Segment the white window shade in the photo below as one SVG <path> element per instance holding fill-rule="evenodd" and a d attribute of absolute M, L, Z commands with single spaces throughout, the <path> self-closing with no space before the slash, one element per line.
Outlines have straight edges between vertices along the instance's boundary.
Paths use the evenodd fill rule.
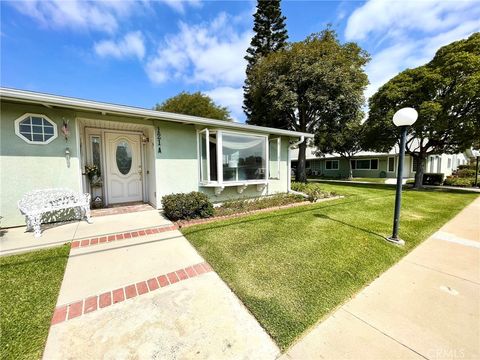
<path fill-rule="evenodd" d="M 272 179 L 279 179 L 280 177 L 280 148 L 281 150 L 280 143 L 280 138 L 276 138 L 274 139 L 270 139 L 269 142 L 269 178 Z"/>

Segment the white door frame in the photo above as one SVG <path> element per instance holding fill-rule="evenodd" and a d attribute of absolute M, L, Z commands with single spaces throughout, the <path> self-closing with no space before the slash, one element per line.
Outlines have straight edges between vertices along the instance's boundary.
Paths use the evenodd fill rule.
<path fill-rule="evenodd" d="M 147 178 L 145 175 L 146 170 L 145 169 L 145 145 L 141 140 L 144 133 L 141 131 L 132 131 L 108 129 L 85 126 L 84 130 L 85 144 L 85 151 L 84 166 L 91 157 L 91 145 L 89 141 L 92 135 L 97 135 L 101 137 L 102 165 L 101 171 L 104 178 L 104 184 L 103 193 L 105 206 L 109 206 L 108 191 L 108 183 L 106 167 L 107 157 L 107 150 L 105 140 L 105 133 L 139 135 L 140 137 L 140 161 L 142 168 L 142 200 L 144 203 L 148 203 L 148 185 Z"/>

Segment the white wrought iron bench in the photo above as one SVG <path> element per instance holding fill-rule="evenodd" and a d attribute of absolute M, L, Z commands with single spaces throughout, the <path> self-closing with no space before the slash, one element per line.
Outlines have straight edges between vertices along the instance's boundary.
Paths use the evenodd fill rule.
<path fill-rule="evenodd" d="M 60 220 L 62 214 L 58 214 L 59 211 L 73 209 L 76 218 L 84 219 L 91 224 L 90 215 L 90 194 L 86 193 L 80 193 L 67 189 L 44 189 L 42 190 L 36 190 L 25 194 L 18 202 L 18 207 L 21 212 L 26 217 L 27 231 L 33 229 L 35 237 L 41 237 L 41 224 L 45 214 L 51 213 L 50 221 Z"/>

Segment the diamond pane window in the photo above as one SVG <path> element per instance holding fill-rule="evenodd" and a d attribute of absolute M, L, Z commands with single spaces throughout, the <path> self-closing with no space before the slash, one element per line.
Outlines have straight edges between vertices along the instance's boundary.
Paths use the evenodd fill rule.
<path fill-rule="evenodd" d="M 25 114 L 16 120 L 15 121 L 15 134 L 28 143 L 37 144 L 47 144 L 54 140 L 57 136 L 57 128 L 56 124 L 44 115 L 36 114 Z"/>

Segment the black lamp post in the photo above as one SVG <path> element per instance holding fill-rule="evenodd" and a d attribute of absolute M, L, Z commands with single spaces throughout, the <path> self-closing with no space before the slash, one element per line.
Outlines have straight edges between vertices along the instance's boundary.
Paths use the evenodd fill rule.
<path fill-rule="evenodd" d="M 407 131 L 407 127 L 412 125 L 416 121 L 418 114 L 415 109 L 406 107 L 399 110 L 393 115 L 393 121 L 396 126 L 400 128 L 401 133 L 399 155 L 397 174 L 397 179 L 395 205 L 393 228 L 393 233 L 391 237 L 387 238 L 387 240 L 398 245 L 404 245 L 405 241 L 398 237 L 399 223 L 401 206 L 401 202 L 403 179 L 403 173 L 405 149 Z"/>

